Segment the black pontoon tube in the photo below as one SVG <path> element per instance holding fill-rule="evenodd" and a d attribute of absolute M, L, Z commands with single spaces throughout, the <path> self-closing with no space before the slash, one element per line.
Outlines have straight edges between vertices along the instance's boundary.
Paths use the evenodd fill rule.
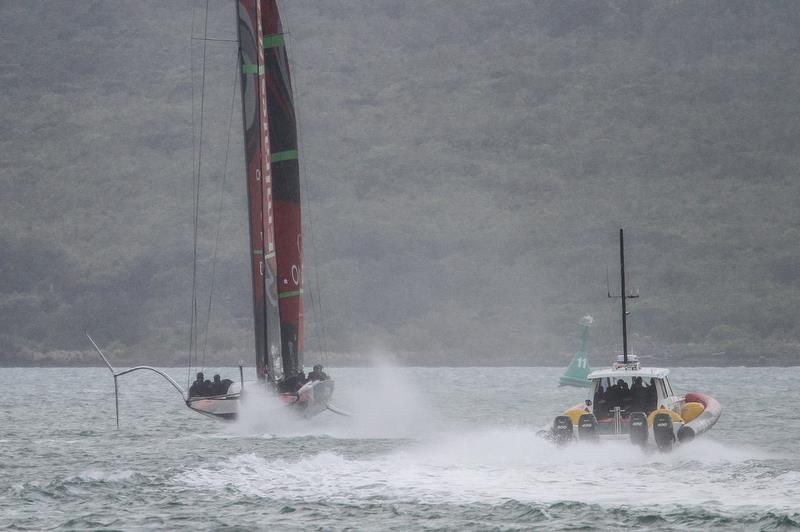
<path fill-rule="evenodd" d="M 696 402 L 704 405 L 704 410 L 694 419 L 684 424 L 679 430 L 677 435 L 680 442 L 686 442 L 691 441 L 695 437 L 711 429 L 716 423 L 721 415 L 722 409 L 720 403 L 713 398 L 704 394 L 691 392 L 686 394 L 685 402 Z"/>

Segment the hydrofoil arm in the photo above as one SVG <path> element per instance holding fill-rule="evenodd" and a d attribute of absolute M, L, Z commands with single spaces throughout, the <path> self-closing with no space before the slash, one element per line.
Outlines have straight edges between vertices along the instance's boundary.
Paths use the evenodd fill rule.
<path fill-rule="evenodd" d="M 115 393 L 115 400 L 116 420 L 117 428 L 119 428 L 119 412 L 118 389 L 118 384 L 117 379 L 121 376 L 140 370 L 147 370 L 155 372 L 164 378 L 180 393 L 183 400 L 188 401 L 188 395 L 183 389 L 171 376 L 156 368 L 149 366 L 137 366 L 117 373 L 96 343 L 86 330 L 84 333 L 111 372 L 114 379 Z"/>

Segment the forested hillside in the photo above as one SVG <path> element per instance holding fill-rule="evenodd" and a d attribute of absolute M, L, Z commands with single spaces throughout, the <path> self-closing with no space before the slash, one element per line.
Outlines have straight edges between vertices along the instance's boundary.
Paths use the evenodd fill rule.
<path fill-rule="evenodd" d="M 374 352 L 388 353 L 404 363 L 441 365 L 562 364 L 577 347 L 580 316 L 594 315 L 592 354 L 600 364 L 619 348 L 619 309 L 606 295 L 606 270 L 618 291 L 617 229 L 625 227 L 629 283 L 642 297 L 631 305 L 632 349 L 646 360 L 698 364 L 800 364 L 800 157 L 800 3 L 789 1 L 499 1 L 292 0 L 282 2 L 299 114 L 305 221 L 307 351 L 330 350 L 329 363 L 362 363 Z M 67 4 L 28 0 L 0 3 L 0 306 L 0 364 L 96 362 L 81 332 L 87 327 L 118 361 L 183 364 L 188 346 L 193 264 L 193 168 L 202 145 L 197 283 L 202 342 L 208 363 L 251 362 L 252 334 L 240 113 L 237 89 L 234 16 L 230 1 L 211 1 L 206 42 L 203 37 L 205 2 L 151 0 L 142 2 L 76 0 Z M 213 296 L 209 298 L 214 251 L 217 255 Z"/>

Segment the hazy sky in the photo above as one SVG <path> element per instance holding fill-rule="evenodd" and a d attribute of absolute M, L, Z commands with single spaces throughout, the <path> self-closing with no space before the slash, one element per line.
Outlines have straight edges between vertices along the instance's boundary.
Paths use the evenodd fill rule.
<path fill-rule="evenodd" d="M 798 331 L 790 318 L 799 302 L 797 181 L 800 4 L 773 2 L 434 1 L 283 1 L 300 123 L 302 177 L 304 181 L 308 349 L 333 349 L 344 360 L 380 348 L 419 363 L 559 363 L 577 347 L 578 321 L 583 314 L 595 315 L 597 349 L 616 350 L 619 324 L 616 307 L 606 300 L 606 267 L 616 268 L 616 230 L 627 227 L 631 283 L 643 292 L 632 313 L 633 347 L 664 352 L 796 352 Z M 126 358 L 168 361 L 187 348 L 192 262 L 192 170 L 199 134 L 203 41 L 190 39 L 202 36 L 204 1 L 17 1 L 0 2 L 0 249 L 0 357 L 86 349 L 79 330 L 87 326 Z M 208 356 L 227 361 L 247 357 L 252 345 L 239 109 L 233 84 L 237 67 L 232 2 L 213 0 L 209 15 L 206 46 L 199 263 L 201 300 L 206 311 L 220 197 L 222 205 L 217 271 L 207 344 Z"/>

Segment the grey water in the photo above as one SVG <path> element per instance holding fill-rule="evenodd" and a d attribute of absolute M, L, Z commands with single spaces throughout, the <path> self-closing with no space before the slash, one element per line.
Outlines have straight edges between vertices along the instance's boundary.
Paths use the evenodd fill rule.
<path fill-rule="evenodd" d="M 22 530 L 63 529 L 168 529 L 471 530 L 550 529 L 781 530 L 797 528 L 800 521 L 800 410 L 797 406 L 800 368 L 678 368 L 670 376 L 679 391 L 703 391 L 723 403 L 723 417 L 709 434 L 668 454 L 648 453 L 624 444 L 575 445 L 559 449 L 536 437 L 536 431 L 562 410 L 586 397 L 583 389 L 557 387 L 558 368 L 332 368 L 337 406 L 354 414 L 349 419 L 326 412 L 310 421 L 295 419 L 281 410 L 250 408 L 241 421 L 223 424 L 187 410 L 176 391 L 154 374 L 135 373 L 120 380 L 121 428 L 115 429 L 113 382 L 107 369 L 0 369 L 0 528 Z M 235 379 L 237 368 L 207 369 Z M 187 370 L 167 369 L 180 382 L 186 382 Z"/>

